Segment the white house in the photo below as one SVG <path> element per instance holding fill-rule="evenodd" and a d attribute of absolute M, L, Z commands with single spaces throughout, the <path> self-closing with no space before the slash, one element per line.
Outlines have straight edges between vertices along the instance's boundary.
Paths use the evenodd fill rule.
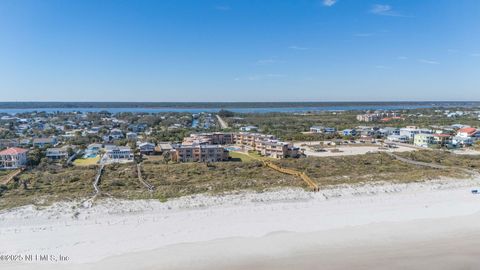
<path fill-rule="evenodd" d="M 23 167 L 25 167 L 27 163 L 27 156 L 28 150 L 20 148 L 9 148 L 2 151 L 0 151 L 0 169 L 17 169 Z"/>
<path fill-rule="evenodd" d="M 434 133 L 430 130 L 426 129 L 422 129 L 414 127 L 407 127 L 405 128 L 401 128 L 399 132 L 399 135 L 402 136 L 406 136 L 410 139 L 412 142 L 416 134 L 430 134 Z"/>
<path fill-rule="evenodd" d="M 248 126 L 242 127 L 241 126 L 240 131 L 245 132 L 249 132 L 258 131 L 258 127 L 254 126 L 250 126 L 252 125 Z"/>
<path fill-rule="evenodd" d="M 103 158 L 105 162 L 110 163 L 122 163 L 126 162 L 133 161 L 134 157 L 134 155 L 131 150 L 130 147 L 124 146 L 106 145 L 105 148 L 106 152 Z"/>
<path fill-rule="evenodd" d="M 387 135 L 387 140 L 393 142 L 405 143 L 409 142 L 410 139 L 411 138 L 405 135 L 389 135 L 388 137 Z"/>

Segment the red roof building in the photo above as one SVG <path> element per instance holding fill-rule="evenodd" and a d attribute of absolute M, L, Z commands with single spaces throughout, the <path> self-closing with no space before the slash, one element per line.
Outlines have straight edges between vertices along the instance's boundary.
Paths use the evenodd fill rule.
<path fill-rule="evenodd" d="M 27 154 L 28 150 L 20 148 L 9 148 L 2 151 L 0 151 L 0 169 L 19 169 L 17 168 L 25 167 L 27 163 Z"/>
<path fill-rule="evenodd" d="M 470 127 L 466 128 L 462 128 L 457 131 L 457 135 L 463 137 L 470 137 L 474 136 L 477 132 L 477 129 L 475 128 Z"/>

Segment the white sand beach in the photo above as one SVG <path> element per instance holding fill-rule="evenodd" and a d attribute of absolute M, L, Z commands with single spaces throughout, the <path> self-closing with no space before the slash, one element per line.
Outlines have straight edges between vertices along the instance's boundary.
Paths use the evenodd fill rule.
<path fill-rule="evenodd" d="M 74 202 L 59 203 L 42 209 L 28 206 L 0 212 L 0 255 L 37 255 L 68 256 L 68 261 L 26 262 L 14 262 L 0 261 L 0 269 L 293 269 L 410 269 L 477 269 L 480 261 L 480 196 L 472 194 L 471 190 L 480 187 L 480 179 L 456 180 L 451 179 L 407 184 L 389 184 L 383 183 L 352 186 L 338 186 L 316 193 L 295 189 L 286 189 L 261 193 L 244 192 L 220 196 L 199 195 L 180 198 L 163 203 L 151 200 L 131 201 L 109 199 L 98 202 L 90 209 Z"/>

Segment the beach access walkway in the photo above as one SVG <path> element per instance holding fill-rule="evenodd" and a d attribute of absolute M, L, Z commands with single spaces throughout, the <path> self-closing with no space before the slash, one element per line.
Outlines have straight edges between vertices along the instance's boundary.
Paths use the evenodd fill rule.
<path fill-rule="evenodd" d="M 312 191 L 317 192 L 320 190 L 318 184 L 314 181 L 307 175 L 303 172 L 298 171 L 293 169 L 287 168 L 282 167 L 270 161 L 265 158 L 261 158 L 251 155 L 248 153 L 238 152 L 247 155 L 253 159 L 262 162 L 264 166 L 265 166 L 276 171 L 286 174 L 291 175 L 298 177 L 304 181 Z"/>
<path fill-rule="evenodd" d="M 155 188 L 155 186 L 149 183 L 145 180 L 143 179 L 141 165 L 140 163 L 137 163 L 136 168 L 137 166 L 137 171 L 138 179 L 142 185 L 144 185 L 151 193 Z"/>
<path fill-rule="evenodd" d="M 17 169 L 6 175 L 0 182 L 0 184 L 4 185 L 8 184 L 11 180 L 20 174 L 23 170 L 24 169 Z"/>

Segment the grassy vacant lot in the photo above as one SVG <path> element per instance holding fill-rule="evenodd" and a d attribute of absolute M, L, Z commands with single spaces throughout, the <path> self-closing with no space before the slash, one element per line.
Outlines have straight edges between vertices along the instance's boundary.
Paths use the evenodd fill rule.
<path fill-rule="evenodd" d="M 403 157 L 418 161 L 433 163 L 442 165 L 447 166 L 452 166 L 465 168 L 480 172 L 480 156 L 470 155 L 459 155 L 450 153 L 446 151 L 438 150 L 424 150 L 422 151 L 406 152 L 402 153 L 398 153 L 398 155 Z"/>
<path fill-rule="evenodd" d="M 45 169 L 41 169 L 28 170 L 24 172 L 15 180 L 4 186 L 0 186 L 0 209 L 21 205 L 30 204 L 41 205 L 60 200 L 72 200 L 86 197 L 93 194 L 92 183 L 94 177 L 96 173 L 95 167 L 75 167 L 63 168 L 60 166 L 52 166 Z M 25 187 L 23 183 L 26 183 L 26 189 Z"/>
<path fill-rule="evenodd" d="M 454 169 L 442 170 L 412 165 L 399 161 L 383 153 L 370 153 L 370 154 L 350 156 L 328 157 L 317 158 L 311 157 L 303 159 L 288 159 L 275 161 L 277 164 L 284 167 L 291 168 L 304 172 L 308 175 L 321 186 L 349 183 L 350 184 L 364 182 L 386 181 L 397 182 L 411 182 L 420 181 L 442 177 L 456 177 L 461 178 L 467 176 L 463 173 L 459 172 Z"/>
<path fill-rule="evenodd" d="M 243 162 L 225 162 L 210 164 L 199 163 L 165 164 L 161 161 L 147 161 L 143 163 L 142 168 L 144 179 L 156 187 L 155 191 L 149 192 L 137 179 L 135 164 L 107 165 L 100 184 L 102 195 L 128 199 L 151 198 L 163 201 L 169 198 L 198 193 L 209 193 L 214 194 L 231 191 L 244 190 L 262 191 L 276 187 L 306 187 L 300 179 L 274 171 L 263 166 L 261 162 L 245 158 Z M 466 175 L 454 169 L 441 170 L 411 165 L 396 160 L 385 154 L 377 153 L 363 155 L 335 157 L 275 160 L 274 162 L 282 166 L 305 172 L 322 187 L 338 184 L 351 184 L 363 182 L 387 181 L 394 182 L 411 182 L 444 177 L 465 177 Z M 17 181 L 13 181 L 5 186 L 0 186 L 0 209 L 33 203 L 41 206 L 55 201 L 87 198 L 93 195 L 92 183 L 96 173 L 97 166 L 76 166 L 65 168 L 58 166 L 51 166 L 47 168 L 39 168 L 23 172 Z M 472 168 L 480 165 L 480 158 L 468 156 L 458 156 L 445 153 L 443 157 L 432 151 L 421 151 L 413 154 L 417 160 L 438 162 L 447 165 L 455 165 Z M 401 153 L 410 158 L 411 153 Z M 24 180 L 27 184 L 27 190 L 23 184 Z"/>

